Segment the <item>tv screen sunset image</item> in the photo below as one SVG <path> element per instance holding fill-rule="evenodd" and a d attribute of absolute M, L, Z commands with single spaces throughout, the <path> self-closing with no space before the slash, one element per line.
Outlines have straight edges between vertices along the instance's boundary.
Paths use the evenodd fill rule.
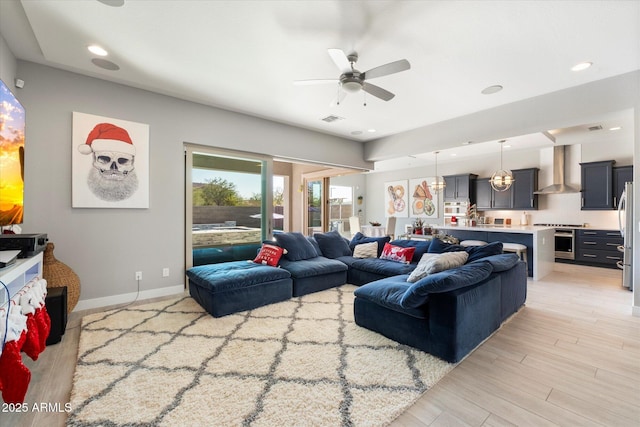
<path fill-rule="evenodd" d="M 25 110 L 5 84 L 0 81 L 0 226 L 22 223 L 23 215 L 24 181 L 24 153 L 25 131 Z"/>

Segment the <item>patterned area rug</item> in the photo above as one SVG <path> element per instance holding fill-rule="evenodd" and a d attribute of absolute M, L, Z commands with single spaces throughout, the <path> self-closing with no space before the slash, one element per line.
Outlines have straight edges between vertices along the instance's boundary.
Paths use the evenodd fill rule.
<path fill-rule="evenodd" d="M 221 318 L 213 318 L 188 296 L 86 316 L 83 320 L 78 359 L 71 398 L 72 411 L 67 422 L 69 426 L 121 425 L 194 426 L 376 426 L 390 423 L 454 366 L 428 354 L 394 342 L 356 325 L 353 318 L 353 285 L 332 289 Z"/>

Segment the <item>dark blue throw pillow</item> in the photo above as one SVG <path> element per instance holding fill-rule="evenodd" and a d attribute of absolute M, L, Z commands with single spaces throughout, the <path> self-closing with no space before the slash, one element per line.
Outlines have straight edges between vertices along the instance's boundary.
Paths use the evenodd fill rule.
<path fill-rule="evenodd" d="M 378 237 L 367 237 L 358 231 L 353 237 L 349 245 L 352 253 L 354 249 L 358 244 L 374 242 L 377 242 L 378 248 L 377 256 L 380 257 L 384 247 L 385 243 L 390 242 L 390 236 Z"/>
<path fill-rule="evenodd" d="M 284 258 L 290 261 L 295 261 L 309 259 L 317 257 L 318 255 L 316 250 L 312 244 L 302 233 L 296 232 L 287 232 L 285 233 L 280 233 L 273 235 L 279 245 L 288 251 L 284 254 Z"/>
<path fill-rule="evenodd" d="M 347 242 L 336 230 L 322 234 L 323 233 L 315 233 L 314 237 L 318 244 L 323 256 L 333 259 L 343 256 L 349 256 L 353 254 Z"/>
<path fill-rule="evenodd" d="M 467 263 L 490 256 L 504 253 L 503 252 L 503 246 L 502 242 L 492 242 L 488 244 L 481 246 L 475 246 L 465 247 L 464 249 L 469 255 Z"/>
<path fill-rule="evenodd" d="M 431 243 L 428 249 L 428 253 L 438 253 L 453 252 L 462 251 L 466 248 L 457 244 L 453 244 L 444 242 L 438 238 L 434 238 Z"/>

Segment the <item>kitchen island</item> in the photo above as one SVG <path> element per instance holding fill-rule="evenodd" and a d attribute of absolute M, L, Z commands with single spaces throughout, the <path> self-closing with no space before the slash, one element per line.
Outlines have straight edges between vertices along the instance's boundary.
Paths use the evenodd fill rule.
<path fill-rule="evenodd" d="M 543 226 L 497 225 L 457 226 L 446 225 L 439 229 L 461 240 L 481 240 L 489 243 L 497 241 L 524 244 L 527 248 L 527 259 L 528 275 L 535 280 L 539 280 L 553 271 L 555 259 L 555 228 Z"/>

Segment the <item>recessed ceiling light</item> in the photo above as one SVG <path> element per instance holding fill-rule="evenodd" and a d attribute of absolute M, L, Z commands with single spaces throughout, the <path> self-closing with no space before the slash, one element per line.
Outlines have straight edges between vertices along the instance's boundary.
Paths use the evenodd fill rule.
<path fill-rule="evenodd" d="M 368 132 L 371 133 L 375 133 L 376 131 L 376 129 L 375 129 L 371 128 L 373 129 L 368 129 Z"/>
<path fill-rule="evenodd" d="M 107 56 L 108 54 L 108 52 L 104 49 L 101 47 L 97 45 L 91 45 L 86 48 L 92 53 L 99 56 Z"/>
<path fill-rule="evenodd" d="M 451 153 L 452 158 L 453 157 L 457 156 L 457 153 Z"/>
<path fill-rule="evenodd" d="M 504 148 L 511 148 L 511 145 L 507 144 L 503 145 Z"/>
<path fill-rule="evenodd" d="M 593 63 L 592 62 L 584 61 L 586 62 L 581 62 L 575 65 L 570 69 L 573 71 L 582 71 L 587 69 L 591 67 Z"/>
<path fill-rule="evenodd" d="M 487 87 L 481 91 L 481 93 L 487 95 L 496 93 L 502 90 L 503 88 L 503 86 L 499 85 L 495 85 Z"/>
<path fill-rule="evenodd" d="M 120 7 L 124 5 L 124 0 L 97 0 L 100 2 L 106 5 L 113 7 Z"/>
<path fill-rule="evenodd" d="M 120 67 L 116 64 L 108 60 L 100 58 L 94 58 L 90 61 L 98 67 L 111 71 L 116 71 L 120 69 Z"/>
<path fill-rule="evenodd" d="M 620 126 L 615 126 L 617 127 L 612 127 L 608 129 L 611 131 L 615 131 L 620 130 L 623 128 Z"/>

